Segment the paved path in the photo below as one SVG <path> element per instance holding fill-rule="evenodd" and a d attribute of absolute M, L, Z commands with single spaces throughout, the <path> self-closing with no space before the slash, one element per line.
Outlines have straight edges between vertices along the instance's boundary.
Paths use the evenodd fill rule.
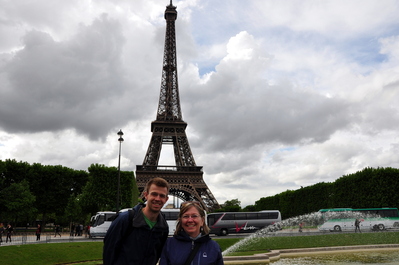
<path fill-rule="evenodd" d="M 29 233 L 25 236 L 24 233 L 19 233 L 12 235 L 11 240 L 13 240 L 6 243 L 6 238 L 4 235 L 2 238 L 3 242 L 0 242 L 0 246 L 18 245 L 27 244 L 51 243 L 71 242 L 92 241 L 102 241 L 104 238 L 90 238 L 86 235 L 78 236 L 70 236 L 69 233 L 61 233 L 61 238 L 60 236 L 54 237 L 54 233 L 46 233 L 41 234 L 40 242 L 36 240 L 36 235 L 33 233 Z"/>

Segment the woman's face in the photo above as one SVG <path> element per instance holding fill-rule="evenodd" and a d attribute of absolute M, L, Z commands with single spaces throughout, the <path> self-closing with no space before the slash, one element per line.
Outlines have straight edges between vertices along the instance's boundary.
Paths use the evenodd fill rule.
<path fill-rule="evenodd" d="M 197 237 L 200 233 L 200 229 L 204 224 L 204 220 L 200 215 L 199 211 L 193 206 L 188 209 L 181 217 L 181 221 L 182 227 L 187 234 L 191 237 Z"/>

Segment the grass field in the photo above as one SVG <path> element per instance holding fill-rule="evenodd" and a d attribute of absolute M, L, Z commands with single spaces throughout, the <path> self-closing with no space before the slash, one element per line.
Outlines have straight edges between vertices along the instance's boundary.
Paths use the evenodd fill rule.
<path fill-rule="evenodd" d="M 15 246 L 4 246 L 0 247 L 0 264 L 6 265 L 46 265 L 65 264 L 75 262 L 94 260 L 100 260 L 102 256 L 102 250 L 103 242 L 77 242 L 75 243 L 63 243 L 41 244 L 31 244 Z M 96 264 L 101 264 L 101 262 Z"/>
<path fill-rule="evenodd" d="M 96 265 L 101 264 L 102 250 L 103 242 L 77 242 L 75 243 L 30 244 L 17 246 L 4 246 L 0 247 L 0 264 L 5 265 L 57 265 L 73 263 L 83 265 Z M 399 244 L 399 232 L 394 232 L 384 233 L 352 233 L 348 234 L 342 233 L 337 233 L 324 235 L 310 236 L 280 237 L 273 237 L 257 239 L 251 242 L 246 242 L 238 249 L 229 255 L 250 255 L 256 253 L 262 253 L 272 249 L 282 249 L 301 248 L 358 245 L 389 244 Z M 220 238 L 214 239 L 221 247 L 223 251 L 241 239 Z"/>

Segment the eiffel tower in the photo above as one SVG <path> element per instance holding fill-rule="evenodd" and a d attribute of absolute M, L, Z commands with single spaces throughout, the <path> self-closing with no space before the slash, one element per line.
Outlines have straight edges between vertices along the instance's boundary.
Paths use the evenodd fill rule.
<path fill-rule="evenodd" d="M 164 52 L 162 76 L 158 109 L 156 119 L 151 124 L 152 137 L 142 165 L 136 165 L 136 180 L 138 188 L 142 198 L 144 189 L 147 182 L 154 177 L 161 177 L 168 181 L 170 188 L 169 194 L 186 201 L 199 201 L 205 210 L 210 211 L 220 208 L 219 204 L 204 181 L 203 176 L 202 166 L 197 166 L 193 157 L 185 131 L 187 123 L 183 121 L 179 97 L 176 52 L 175 27 L 175 22 L 177 15 L 176 7 L 172 5 L 172 0 L 171 0 L 165 11 L 164 17 L 166 21 L 166 30 Z M 163 143 L 173 145 L 175 166 L 163 165 L 158 165 Z"/>

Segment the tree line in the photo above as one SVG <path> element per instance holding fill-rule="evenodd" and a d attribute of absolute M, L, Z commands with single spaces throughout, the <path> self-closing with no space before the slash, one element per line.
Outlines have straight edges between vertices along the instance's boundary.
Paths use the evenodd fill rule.
<path fill-rule="evenodd" d="M 118 171 L 116 167 L 107 167 L 97 164 L 92 164 L 87 171 L 70 169 L 62 166 L 42 165 L 38 163 L 31 164 L 8 159 L 4 161 L 0 160 L 0 222 L 10 222 L 16 225 L 23 226 L 29 224 L 33 227 L 37 222 L 44 223 L 54 223 L 66 226 L 73 222 L 87 224 L 92 216 L 98 211 L 105 210 L 116 210 L 117 179 Z M 120 209 L 131 207 L 138 201 L 138 192 L 133 171 L 120 171 Z"/>
<path fill-rule="evenodd" d="M 115 210 L 116 206 L 117 179 L 118 171 L 116 167 L 108 167 L 98 164 L 91 164 L 87 171 L 81 170 L 75 170 L 61 166 L 52 166 L 35 163 L 31 165 L 25 162 L 18 162 L 14 160 L 0 161 L 0 222 L 11 222 L 19 224 L 33 223 L 39 221 L 46 223 L 52 222 L 58 224 L 67 225 L 71 222 L 87 223 L 92 215 L 98 211 Z M 218 211 L 245 211 L 280 210 L 283 219 L 314 212 L 326 208 L 360 208 L 399 207 L 399 169 L 387 167 L 388 168 L 366 168 L 353 174 L 345 175 L 332 182 L 322 182 L 295 190 L 288 190 L 273 196 L 260 198 L 254 205 L 249 205 L 242 209 L 238 199 L 226 201 Z M 138 202 L 138 191 L 133 171 L 120 171 L 120 209 L 132 207 Z"/>
<path fill-rule="evenodd" d="M 369 167 L 352 174 L 342 176 L 335 181 L 327 183 L 323 182 L 296 190 L 288 190 L 276 195 L 262 198 L 255 202 L 254 206 L 247 207 L 254 210 L 276 209 L 280 210 L 281 214 L 284 219 L 309 213 L 316 212 L 321 209 L 332 208 L 368 208 L 395 207 L 399 207 L 399 169 L 389 167 L 385 168 L 372 168 Z"/>

